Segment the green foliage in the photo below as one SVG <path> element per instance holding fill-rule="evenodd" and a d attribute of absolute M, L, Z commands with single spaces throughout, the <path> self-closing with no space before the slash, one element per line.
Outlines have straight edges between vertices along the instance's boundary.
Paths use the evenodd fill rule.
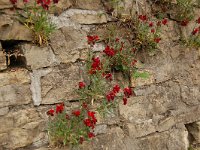
<path fill-rule="evenodd" d="M 24 10 L 24 15 L 20 15 L 22 14 L 18 12 L 19 19 L 21 23 L 22 23 L 26 26 L 31 30 L 32 30 L 34 39 L 33 43 L 40 45 L 47 45 L 48 43 L 49 38 L 51 34 L 55 31 L 56 27 L 52 22 L 50 22 L 48 15 L 48 10 L 46 10 L 41 6 L 37 5 L 35 1 L 35 3 L 34 6 L 29 6 L 25 2 L 23 12 Z"/>
<path fill-rule="evenodd" d="M 149 73 L 147 72 L 139 72 L 136 70 L 133 74 L 133 76 L 135 79 L 140 78 L 146 79 L 149 78 Z"/>

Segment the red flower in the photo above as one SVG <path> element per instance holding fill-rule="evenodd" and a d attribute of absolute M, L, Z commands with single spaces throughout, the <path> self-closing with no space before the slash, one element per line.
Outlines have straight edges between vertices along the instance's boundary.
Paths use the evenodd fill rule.
<path fill-rule="evenodd" d="M 139 15 L 139 19 L 143 21 L 146 21 L 147 20 L 147 16 L 145 15 Z"/>
<path fill-rule="evenodd" d="M 17 2 L 17 0 L 10 0 L 10 1 L 14 6 Z"/>
<path fill-rule="evenodd" d="M 110 73 L 106 73 L 108 74 L 103 74 L 103 78 L 104 77 L 108 80 L 112 81 L 112 74 Z"/>
<path fill-rule="evenodd" d="M 84 124 L 89 127 L 93 126 L 92 125 L 92 123 L 90 119 L 88 118 L 86 119 L 84 119 Z"/>
<path fill-rule="evenodd" d="M 124 95 L 129 98 L 133 93 L 132 94 L 132 89 L 129 87 L 125 88 L 124 89 Z"/>
<path fill-rule="evenodd" d="M 66 119 L 69 120 L 70 118 L 68 114 L 66 114 Z"/>
<path fill-rule="evenodd" d="M 113 88 L 113 92 L 116 93 L 118 93 L 120 90 L 120 86 L 119 85 L 115 85 Z"/>
<path fill-rule="evenodd" d="M 89 117 L 92 119 L 92 123 L 95 124 L 96 124 L 97 120 L 95 116 L 95 112 L 89 111 L 88 112 L 88 117 Z"/>
<path fill-rule="evenodd" d="M 83 137 L 80 137 L 79 142 L 81 145 L 83 143 L 84 139 Z"/>
<path fill-rule="evenodd" d="M 199 25 L 200 23 L 200 16 L 196 21 Z"/>
<path fill-rule="evenodd" d="M 77 117 L 80 116 L 81 113 L 80 110 L 76 110 L 71 113 Z"/>
<path fill-rule="evenodd" d="M 87 103 L 83 102 L 82 105 L 83 108 L 88 109 Z"/>
<path fill-rule="evenodd" d="M 162 21 L 162 24 L 165 25 L 166 25 L 168 21 L 165 17 Z"/>
<path fill-rule="evenodd" d="M 23 0 L 24 3 L 28 3 L 29 0 Z"/>
<path fill-rule="evenodd" d="M 151 33 L 155 33 L 155 29 L 151 29 Z"/>
<path fill-rule="evenodd" d="M 109 103 L 111 100 L 113 101 L 116 95 L 115 94 L 112 90 L 111 92 L 106 95 L 106 99 L 108 100 Z"/>
<path fill-rule="evenodd" d="M 41 4 L 42 7 L 46 10 L 50 9 L 49 8 L 49 7 L 51 0 L 37 0 L 37 4 Z"/>
<path fill-rule="evenodd" d="M 64 109 L 64 104 L 63 103 L 61 104 L 56 105 L 56 113 L 62 113 Z"/>
<path fill-rule="evenodd" d="M 88 134 L 89 139 L 90 138 L 91 138 L 95 137 L 94 133 L 90 132 Z"/>
<path fill-rule="evenodd" d="M 161 21 L 158 21 L 157 24 L 157 26 L 161 26 Z"/>
<path fill-rule="evenodd" d="M 161 38 L 158 37 L 153 40 L 157 43 L 159 43 L 161 39 Z"/>
<path fill-rule="evenodd" d="M 199 32 L 199 28 L 195 28 L 192 32 L 193 36 L 194 35 Z"/>
<path fill-rule="evenodd" d="M 123 104 L 126 105 L 127 103 L 127 98 L 125 96 L 123 99 Z"/>
<path fill-rule="evenodd" d="M 115 55 L 115 53 L 114 49 L 109 47 L 110 46 L 106 46 L 105 50 L 103 51 L 107 56 L 111 56 L 111 57 Z"/>
<path fill-rule="evenodd" d="M 53 0 L 54 5 L 56 2 L 57 4 L 59 0 Z"/>
<path fill-rule="evenodd" d="M 149 27 L 153 27 L 153 22 L 150 22 L 149 25 Z"/>
<path fill-rule="evenodd" d="M 188 20 L 184 20 L 180 22 L 180 25 L 183 26 L 187 26 L 189 22 Z"/>
<path fill-rule="evenodd" d="M 115 42 L 119 42 L 119 38 L 117 38 L 116 37 Z"/>
<path fill-rule="evenodd" d="M 86 84 L 83 82 L 79 82 L 79 89 L 85 88 Z"/>
<path fill-rule="evenodd" d="M 133 60 L 131 64 L 134 66 L 137 62 L 137 60 Z"/>
<path fill-rule="evenodd" d="M 91 74 L 95 74 L 97 70 L 101 70 L 101 63 L 99 57 L 93 57 L 92 60 L 93 61 L 91 66 L 91 70 L 88 72 Z"/>
<path fill-rule="evenodd" d="M 54 116 L 54 109 L 51 109 L 47 111 L 47 115 Z"/>
<path fill-rule="evenodd" d="M 99 37 L 96 35 L 92 36 L 87 36 L 88 44 L 95 44 L 95 42 L 99 40 Z"/>

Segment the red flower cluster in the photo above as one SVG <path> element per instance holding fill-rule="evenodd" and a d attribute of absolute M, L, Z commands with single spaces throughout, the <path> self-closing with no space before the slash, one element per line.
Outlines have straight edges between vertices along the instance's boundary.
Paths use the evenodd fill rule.
<path fill-rule="evenodd" d="M 145 15 L 139 15 L 139 17 L 138 18 L 142 21 L 146 21 L 147 20 L 147 16 Z"/>
<path fill-rule="evenodd" d="M 47 111 L 47 115 L 54 116 L 54 109 L 51 109 Z"/>
<path fill-rule="evenodd" d="M 120 89 L 119 85 L 115 85 L 113 88 L 113 90 L 109 92 L 106 96 L 106 98 L 108 102 L 113 101 L 117 93 L 119 93 Z"/>
<path fill-rule="evenodd" d="M 103 77 L 110 81 L 112 81 L 112 75 L 113 74 L 109 73 L 104 74 L 103 72 Z"/>
<path fill-rule="evenodd" d="M 64 103 L 60 103 L 62 104 L 57 104 L 56 107 L 56 113 L 62 113 L 64 109 Z"/>
<path fill-rule="evenodd" d="M 97 120 L 95 116 L 95 112 L 89 111 L 88 112 L 88 118 L 84 119 L 84 124 L 88 127 L 92 127 L 90 128 L 94 129 L 94 127 L 96 124 Z"/>
<path fill-rule="evenodd" d="M 199 26 L 199 28 L 195 28 L 192 32 L 193 35 L 197 34 L 199 32 L 200 28 Z"/>
<path fill-rule="evenodd" d="M 196 21 L 199 25 L 200 23 L 200 16 Z"/>
<path fill-rule="evenodd" d="M 98 39 L 100 38 L 96 35 L 92 36 L 87 36 L 88 44 L 90 44 L 94 45 L 96 41 L 100 40 Z"/>
<path fill-rule="evenodd" d="M 158 37 L 153 40 L 157 43 L 159 43 L 161 39 L 161 38 Z"/>
<path fill-rule="evenodd" d="M 48 10 L 51 3 L 51 0 L 37 0 L 37 4 L 39 4 L 46 10 Z M 59 0 L 53 0 L 54 5 L 55 4 L 58 3 Z"/>
<path fill-rule="evenodd" d="M 124 88 L 123 92 L 124 90 L 124 95 L 128 98 L 133 94 L 132 91 L 133 90 L 129 87 L 125 88 Z"/>
<path fill-rule="evenodd" d="M 80 110 L 76 110 L 72 112 L 73 115 L 77 117 L 79 117 L 81 113 Z"/>
<path fill-rule="evenodd" d="M 79 82 L 79 89 L 85 88 L 86 84 L 83 82 Z"/>
<path fill-rule="evenodd" d="M 92 60 L 93 61 L 91 67 L 90 72 L 89 70 L 89 74 L 94 74 L 97 72 L 95 71 L 101 70 L 101 63 L 99 57 L 93 57 Z"/>
<path fill-rule="evenodd" d="M 167 25 L 168 20 L 165 18 L 162 20 L 162 24 L 164 25 Z"/>
<path fill-rule="evenodd" d="M 108 101 L 109 102 L 112 100 L 113 101 L 116 95 L 116 93 L 115 93 L 113 91 L 109 92 L 106 96 L 106 98 Z"/>
<path fill-rule="evenodd" d="M 104 51 L 103 52 L 108 56 L 113 57 L 115 54 L 115 50 L 113 48 L 109 48 L 111 47 L 107 45 Z"/>
<path fill-rule="evenodd" d="M 183 26 L 187 26 L 189 22 L 188 20 L 184 20 L 180 22 L 180 25 Z"/>
<path fill-rule="evenodd" d="M 94 133 L 90 132 L 88 134 L 89 139 L 90 138 L 91 138 L 95 137 Z"/>
<path fill-rule="evenodd" d="M 124 90 L 124 94 L 123 103 L 125 106 L 127 103 L 127 98 L 128 98 L 133 95 L 132 89 L 129 87 L 125 88 L 124 88 L 123 92 Z"/>
<path fill-rule="evenodd" d="M 10 0 L 10 1 L 14 6 L 17 2 L 17 0 Z"/>

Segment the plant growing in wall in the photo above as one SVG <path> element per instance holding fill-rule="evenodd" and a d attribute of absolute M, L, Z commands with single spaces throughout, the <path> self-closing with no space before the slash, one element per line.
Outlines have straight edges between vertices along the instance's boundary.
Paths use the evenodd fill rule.
<path fill-rule="evenodd" d="M 20 22 L 22 23 L 31 30 L 33 31 L 33 42 L 41 46 L 42 45 L 47 45 L 48 43 L 49 37 L 51 34 L 55 29 L 56 28 L 54 24 L 50 22 L 49 17 L 48 19 L 49 8 L 53 5 L 59 2 L 57 1 L 59 0 L 53 0 L 53 2 L 52 2 L 49 0 L 36 0 L 33 5 L 29 4 L 30 3 L 29 0 L 23 0 L 24 7 L 22 11 L 19 11 L 17 12 L 19 17 L 18 17 Z M 10 0 L 10 1 L 16 8 L 17 2 L 17 0 Z"/>

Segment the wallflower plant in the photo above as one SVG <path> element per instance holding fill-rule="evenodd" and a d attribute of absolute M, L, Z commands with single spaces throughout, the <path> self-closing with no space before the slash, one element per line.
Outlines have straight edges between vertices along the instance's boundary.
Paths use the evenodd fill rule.
<path fill-rule="evenodd" d="M 27 27 L 33 32 L 34 41 L 32 41 L 36 44 L 40 45 L 47 45 L 48 43 L 49 37 L 51 34 L 55 29 L 56 28 L 54 24 L 50 22 L 49 17 L 48 19 L 49 8 L 54 5 L 58 3 L 59 0 L 52 0 L 54 1 L 48 0 L 35 0 L 34 3 L 35 4 L 28 4 L 30 3 L 29 0 L 23 0 L 24 7 L 22 11 L 19 11 L 17 12 L 19 17 L 18 17 L 20 22 L 22 23 Z M 10 1 L 15 8 L 17 4 L 17 0 L 10 0 Z"/>

